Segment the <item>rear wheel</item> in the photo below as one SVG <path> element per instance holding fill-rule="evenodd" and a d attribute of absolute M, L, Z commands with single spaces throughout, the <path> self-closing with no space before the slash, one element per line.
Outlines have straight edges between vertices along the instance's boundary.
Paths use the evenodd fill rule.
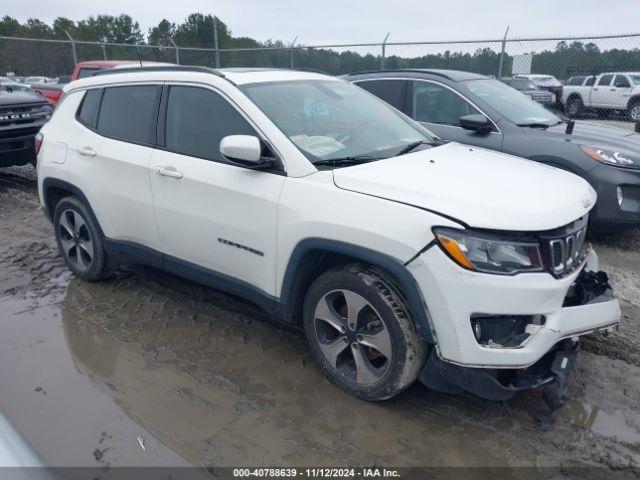
<path fill-rule="evenodd" d="M 582 112 L 584 108 L 583 102 L 580 97 L 575 96 L 570 98 L 567 102 L 565 110 L 566 114 L 571 118 L 575 118 L 579 116 Z"/>
<path fill-rule="evenodd" d="M 357 264 L 353 264 L 328 271 L 315 280 L 309 289 L 305 299 L 303 317 L 305 331 L 312 355 L 325 375 L 336 385 L 354 395 L 370 401 L 384 400 L 396 395 L 415 381 L 426 358 L 427 345 L 418 338 L 404 301 L 393 285 L 378 272 Z"/>
<path fill-rule="evenodd" d="M 66 264 L 74 274 L 86 281 L 98 281 L 111 275 L 117 268 L 117 263 L 107 255 L 98 227 L 91 214 L 83 203 L 74 197 L 70 196 L 62 199 L 56 206 L 54 214 L 54 222 L 55 234 L 59 250 Z"/>

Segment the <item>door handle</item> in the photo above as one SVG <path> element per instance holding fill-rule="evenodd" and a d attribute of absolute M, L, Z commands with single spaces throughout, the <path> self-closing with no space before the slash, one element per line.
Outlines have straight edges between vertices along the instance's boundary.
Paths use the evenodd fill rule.
<path fill-rule="evenodd" d="M 155 166 L 154 169 L 155 173 L 159 174 L 160 175 L 169 177 L 179 179 L 183 178 L 183 174 L 175 169 L 174 167 L 168 166 Z"/>
<path fill-rule="evenodd" d="M 85 146 L 85 147 L 78 148 L 77 151 L 80 155 L 93 157 L 97 154 L 95 150 L 89 146 Z"/>
<path fill-rule="evenodd" d="M 593 91 L 598 91 L 598 88 L 593 88 Z"/>
<path fill-rule="evenodd" d="M 616 91 L 616 88 L 611 88 L 610 91 Z"/>

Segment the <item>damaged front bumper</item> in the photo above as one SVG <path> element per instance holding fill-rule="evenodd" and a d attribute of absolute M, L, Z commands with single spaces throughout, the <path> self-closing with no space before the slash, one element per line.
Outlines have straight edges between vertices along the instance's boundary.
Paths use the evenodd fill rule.
<path fill-rule="evenodd" d="M 609 332 L 617 327 L 617 321 L 606 326 L 572 334 L 571 338 L 564 338 L 557 343 L 533 364 L 524 368 L 476 368 L 460 365 L 442 360 L 439 356 L 436 348 L 432 349 L 431 353 L 420 375 L 420 381 L 431 389 L 448 393 L 458 393 L 465 391 L 486 399 L 498 401 L 508 400 L 520 391 L 546 387 L 546 400 L 553 409 L 562 405 L 566 398 L 564 392 L 567 379 L 572 370 L 579 347 L 579 335 L 598 330 Z M 594 272 L 583 270 L 569 289 L 563 304 L 564 308 L 595 306 L 613 301 L 613 293 L 606 274 L 602 272 Z"/>

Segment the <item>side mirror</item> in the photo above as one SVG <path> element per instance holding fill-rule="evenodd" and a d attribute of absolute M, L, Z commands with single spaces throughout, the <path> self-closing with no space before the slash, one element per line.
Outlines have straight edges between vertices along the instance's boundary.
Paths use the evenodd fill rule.
<path fill-rule="evenodd" d="M 459 121 L 462 128 L 468 130 L 474 131 L 478 133 L 487 133 L 492 130 L 492 126 L 488 118 L 481 114 L 471 114 L 460 117 Z"/>
<path fill-rule="evenodd" d="M 269 168 L 273 166 L 273 159 L 261 157 L 262 150 L 262 146 L 258 137 L 249 135 L 230 135 L 223 138 L 220 143 L 220 152 L 227 161 L 252 169 L 258 169 Z"/>

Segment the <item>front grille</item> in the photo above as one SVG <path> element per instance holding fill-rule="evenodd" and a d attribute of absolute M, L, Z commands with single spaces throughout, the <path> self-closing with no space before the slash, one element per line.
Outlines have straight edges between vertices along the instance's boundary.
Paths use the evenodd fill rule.
<path fill-rule="evenodd" d="M 568 274 L 577 268 L 581 265 L 587 252 L 587 245 L 585 241 L 587 228 L 587 217 L 585 216 L 566 227 L 555 232 L 547 234 L 543 236 L 543 241 L 546 246 L 547 255 L 549 263 L 549 268 L 554 275 L 561 276 Z"/>
<path fill-rule="evenodd" d="M 14 106 L 0 109 L 0 127 L 19 125 L 27 125 L 36 122 L 40 122 L 46 119 L 47 112 L 42 111 L 41 105 L 37 105 L 33 106 Z"/>

